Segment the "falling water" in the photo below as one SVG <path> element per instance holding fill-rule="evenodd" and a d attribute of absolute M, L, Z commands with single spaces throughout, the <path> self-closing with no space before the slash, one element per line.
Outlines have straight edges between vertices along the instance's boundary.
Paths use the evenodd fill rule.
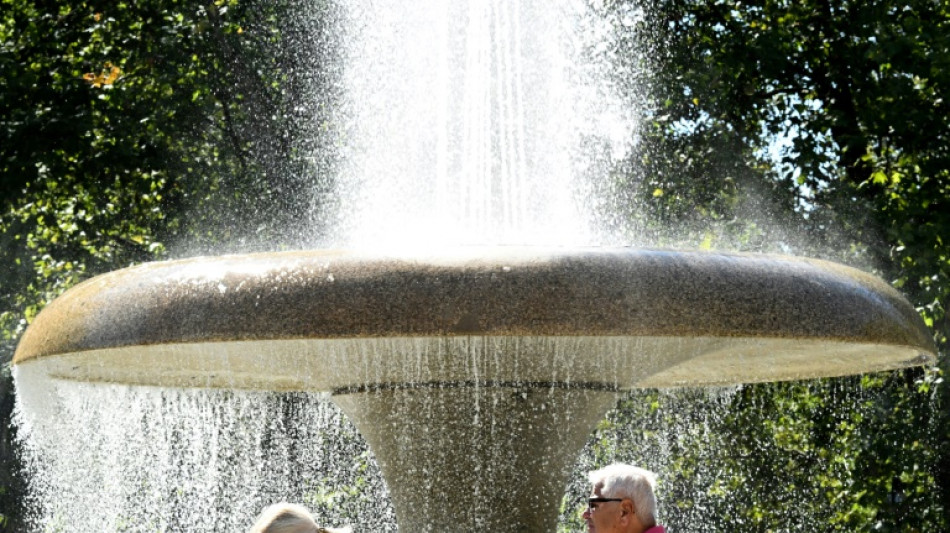
<path fill-rule="evenodd" d="M 367 469 L 368 448 L 342 413 L 321 394 L 159 388 L 67 382 L 38 377 L 27 368 L 16 368 L 18 407 L 16 422 L 24 442 L 24 460 L 30 475 L 31 500 L 28 504 L 37 530 L 71 532 L 213 532 L 246 531 L 258 510 L 277 501 L 305 502 L 324 525 L 358 523 L 363 531 L 395 531 L 395 519 L 379 469 Z"/>

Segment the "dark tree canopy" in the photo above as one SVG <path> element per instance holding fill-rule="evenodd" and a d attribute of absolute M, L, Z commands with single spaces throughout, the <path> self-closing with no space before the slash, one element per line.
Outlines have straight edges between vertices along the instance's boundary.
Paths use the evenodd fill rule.
<path fill-rule="evenodd" d="M 713 247 L 784 250 L 827 257 L 873 269 L 912 299 L 945 352 L 950 328 L 946 309 L 950 296 L 950 254 L 945 240 L 950 233 L 950 116 L 946 104 L 950 91 L 950 5 L 943 1 L 871 2 L 654 0 L 646 3 L 614 1 L 605 8 L 618 21 L 615 41 L 632 96 L 644 109 L 641 147 L 618 176 L 620 187 L 633 192 L 645 228 L 670 241 Z M 732 399 L 709 445 L 725 491 L 719 504 L 711 491 L 695 502 L 718 510 L 710 520 L 712 529 L 784 530 L 798 511 L 789 511 L 791 486 L 812 492 L 810 518 L 830 530 L 930 531 L 946 529 L 949 469 L 947 391 L 939 369 L 807 383 L 748 386 Z M 694 471 L 697 456 L 684 448 L 682 473 Z M 851 387 L 869 396 L 840 392 Z M 636 444 L 650 444 L 652 436 L 645 436 Z"/>
<path fill-rule="evenodd" d="M 944 344 L 950 329 L 946 311 L 950 288 L 950 257 L 945 240 L 950 226 L 950 115 L 947 98 L 950 87 L 950 7 L 943 1 L 763 1 L 759 2 L 656 0 L 648 9 L 643 31 L 656 58 L 650 106 L 663 150 L 676 152 L 678 139 L 692 164 L 706 174 L 691 174 L 703 183 L 723 183 L 730 175 L 714 157 L 724 151 L 750 169 L 767 164 L 758 177 L 772 180 L 768 189 L 783 189 L 774 201 L 794 209 L 796 223 L 805 228 L 810 238 L 840 249 L 857 248 L 920 307 Z M 779 138 L 785 147 L 775 158 L 762 158 Z M 690 182 L 682 186 L 695 188 L 701 186 Z"/>

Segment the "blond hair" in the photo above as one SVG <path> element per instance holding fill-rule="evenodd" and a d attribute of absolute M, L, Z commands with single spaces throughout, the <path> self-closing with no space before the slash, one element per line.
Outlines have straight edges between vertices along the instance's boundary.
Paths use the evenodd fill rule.
<path fill-rule="evenodd" d="M 271 505 L 264 509 L 248 533 L 351 533 L 351 528 L 326 528 L 318 526 L 307 509 L 300 505 L 283 502 Z"/>

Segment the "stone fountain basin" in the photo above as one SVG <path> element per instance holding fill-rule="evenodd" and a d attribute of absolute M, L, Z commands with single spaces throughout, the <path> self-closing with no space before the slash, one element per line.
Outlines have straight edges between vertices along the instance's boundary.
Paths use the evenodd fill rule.
<path fill-rule="evenodd" d="M 896 290 L 872 275 L 834 263 L 795 257 L 620 248 L 548 249 L 496 247 L 393 254 L 345 251 L 305 251 L 211 257 L 145 264 L 98 276 L 70 289 L 41 312 L 23 336 L 13 360 L 20 366 L 42 361 L 44 372 L 54 378 L 150 385 L 353 392 L 368 389 L 427 385 L 531 384 L 615 390 L 643 387 L 696 386 L 797 379 L 871 372 L 934 362 L 936 350 L 930 334 L 911 305 Z"/>

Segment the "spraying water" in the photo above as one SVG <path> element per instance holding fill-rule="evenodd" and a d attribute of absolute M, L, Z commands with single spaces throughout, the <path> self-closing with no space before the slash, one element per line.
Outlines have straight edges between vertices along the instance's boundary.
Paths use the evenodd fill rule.
<path fill-rule="evenodd" d="M 415 2 L 349 2 L 345 7 L 345 125 L 341 196 L 343 242 L 350 246 L 450 246 L 474 244 L 589 244 L 600 240 L 590 180 L 603 179 L 614 159 L 624 155 L 630 136 L 630 121 L 609 84 L 607 57 L 598 47 L 609 27 L 584 3 L 571 0 Z"/>

